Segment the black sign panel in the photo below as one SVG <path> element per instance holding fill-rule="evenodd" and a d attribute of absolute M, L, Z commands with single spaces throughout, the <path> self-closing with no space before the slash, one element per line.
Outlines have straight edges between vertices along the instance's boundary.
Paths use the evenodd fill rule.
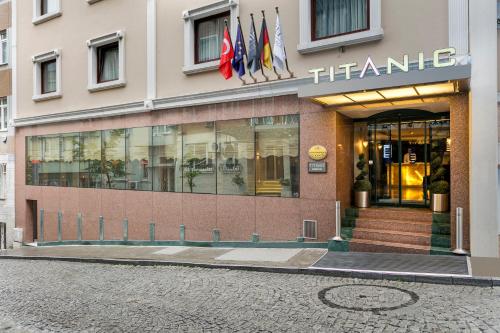
<path fill-rule="evenodd" d="M 308 172 L 311 173 L 327 173 L 327 162 L 323 161 L 320 161 L 316 162 L 309 162 L 308 165 Z"/>

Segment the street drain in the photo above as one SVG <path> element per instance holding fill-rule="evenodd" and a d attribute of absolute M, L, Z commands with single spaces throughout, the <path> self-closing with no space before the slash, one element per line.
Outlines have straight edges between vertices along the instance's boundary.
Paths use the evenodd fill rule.
<path fill-rule="evenodd" d="M 350 284 L 330 287 L 322 290 L 317 294 L 319 298 L 324 304 L 333 308 L 337 308 L 358 311 L 371 311 L 374 313 L 378 313 L 382 311 L 386 311 L 395 310 L 415 304 L 419 299 L 418 295 L 411 291 L 400 288 L 386 286 L 382 286 L 363 284 Z"/>

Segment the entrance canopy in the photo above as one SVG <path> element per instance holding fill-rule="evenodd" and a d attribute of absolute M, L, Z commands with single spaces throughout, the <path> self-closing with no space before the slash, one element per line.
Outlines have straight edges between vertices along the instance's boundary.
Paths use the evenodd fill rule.
<path fill-rule="evenodd" d="M 321 77 L 320 83 L 299 87 L 298 96 L 302 98 L 308 98 L 317 103 L 327 106 L 335 106 L 339 107 L 358 106 L 366 107 L 397 106 L 405 105 L 404 101 L 420 100 L 420 103 L 427 103 L 426 99 L 446 96 L 468 90 L 468 80 L 471 74 L 471 68 L 469 64 L 438 68 L 427 68 L 423 70 L 413 70 L 406 72 L 399 72 L 391 74 L 373 75 L 360 78 L 354 72 L 351 80 L 337 80 L 330 82 L 328 77 Z"/>

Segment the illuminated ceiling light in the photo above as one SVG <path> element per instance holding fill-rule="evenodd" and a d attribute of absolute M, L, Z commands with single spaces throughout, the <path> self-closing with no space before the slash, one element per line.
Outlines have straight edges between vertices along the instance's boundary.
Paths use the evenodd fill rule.
<path fill-rule="evenodd" d="M 351 100 L 343 95 L 334 95 L 336 96 L 332 96 L 320 97 L 314 99 L 314 100 L 320 103 L 327 105 L 334 105 L 347 104 L 352 103 L 352 100 Z"/>
<path fill-rule="evenodd" d="M 422 95 L 430 95 L 447 94 L 454 93 L 455 91 L 455 86 L 453 82 L 450 82 L 446 83 L 435 84 L 416 86 L 415 88 L 421 96 Z"/>
<path fill-rule="evenodd" d="M 366 102 L 371 101 L 382 100 L 385 98 L 375 91 L 367 91 L 369 92 L 364 92 L 348 94 L 344 95 L 356 102 Z"/>
<path fill-rule="evenodd" d="M 390 107 L 394 105 L 390 102 L 380 102 L 378 103 L 373 103 L 362 105 L 365 106 L 367 108 L 375 108 L 386 107 Z"/>
<path fill-rule="evenodd" d="M 412 99 L 410 100 L 404 100 L 396 101 L 392 101 L 392 104 L 396 106 L 411 105 L 417 104 L 421 104 L 424 102 L 420 99 Z"/>
<path fill-rule="evenodd" d="M 405 98 L 418 96 L 417 92 L 412 88 L 414 87 L 405 87 L 403 88 L 399 88 L 383 90 L 379 90 L 379 93 L 385 97 L 387 99 L 392 99 Z"/>

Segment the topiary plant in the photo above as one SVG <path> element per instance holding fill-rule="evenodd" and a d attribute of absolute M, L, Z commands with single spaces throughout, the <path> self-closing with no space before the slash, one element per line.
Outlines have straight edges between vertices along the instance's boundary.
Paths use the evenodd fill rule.
<path fill-rule="evenodd" d="M 357 169 L 360 171 L 357 177 L 355 178 L 356 180 L 354 183 L 354 190 L 355 192 L 359 192 L 370 191 L 372 188 L 370 181 L 366 179 L 368 174 L 365 169 L 366 163 L 365 156 L 363 153 L 359 155 L 357 164 L 356 165 Z"/>
<path fill-rule="evenodd" d="M 433 143 L 433 150 L 438 150 L 431 153 L 431 161 L 430 165 L 431 169 L 430 181 L 429 190 L 432 194 L 448 194 L 450 190 L 449 182 L 446 179 L 446 170 L 442 164 L 443 161 L 441 153 L 438 151 L 443 151 L 447 148 L 441 146 L 443 145 L 438 141 Z"/>

